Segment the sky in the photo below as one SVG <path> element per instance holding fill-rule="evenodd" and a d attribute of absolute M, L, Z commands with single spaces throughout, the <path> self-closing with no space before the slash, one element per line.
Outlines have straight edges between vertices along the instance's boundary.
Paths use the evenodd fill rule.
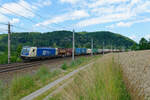
<path fill-rule="evenodd" d="M 72 31 L 73 29 L 77 32 L 84 31 L 92 32 L 93 31 L 109 31 L 121 34 L 122 35 L 126 36 L 136 41 L 137 42 L 143 37 L 149 40 L 150 36 L 150 0 L 0 0 L 0 34 L 5 32 L 6 34 L 7 30 L 7 26 L 2 24 L 10 22 L 11 26 L 11 31 L 14 32 L 25 32 L 23 31 L 30 32 L 49 32 L 57 30 L 68 30 Z"/>

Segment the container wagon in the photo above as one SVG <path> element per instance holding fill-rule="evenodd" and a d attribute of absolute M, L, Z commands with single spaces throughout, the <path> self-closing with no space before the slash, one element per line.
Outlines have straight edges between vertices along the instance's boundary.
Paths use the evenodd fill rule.
<path fill-rule="evenodd" d="M 59 57 L 63 57 L 67 56 L 67 52 L 66 48 L 58 48 L 58 55 Z"/>
<path fill-rule="evenodd" d="M 81 50 L 81 55 L 86 55 L 87 53 L 87 49 L 85 48 L 80 48 Z"/>
<path fill-rule="evenodd" d="M 87 51 L 86 51 L 89 56 L 92 52 L 92 49 L 87 49 Z"/>
<path fill-rule="evenodd" d="M 76 48 L 75 51 L 75 55 L 81 55 L 81 48 Z"/>
<path fill-rule="evenodd" d="M 72 54 L 72 48 L 67 48 L 66 50 L 66 54 L 67 56 L 71 56 Z"/>
<path fill-rule="evenodd" d="M 93 50 L 93 54 L 98 54 L 98 49 L 93 49 L 92 52 Z"/>

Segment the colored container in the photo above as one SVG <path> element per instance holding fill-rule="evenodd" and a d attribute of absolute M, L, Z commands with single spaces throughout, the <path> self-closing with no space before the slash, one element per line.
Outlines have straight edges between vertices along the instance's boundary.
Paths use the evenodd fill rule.
<path fill-rule="evenodd" d="M 66 50 L 66 54 L 67 56 L 71 56 L 72 54 L 72 48 L 67 48 Z"/>
<path fill-rule="evenodd" d="M 66 48 L 58 48 L 58 56 L 66 56 L 67 53 Z"/>
<path fill-rule="evenodd" d="M 98 49 L 98 53 L 103 53 L 103 49 Z"/>
<path fill-rule="evenodd" d="M 98 53 L 98 49 L 93 49 L 93 53 L 96 54 Z"/>
<path fill-rule="evenodd" d="M 76 48 L 75 51 L 76 56 L 77 55 L 81 55 L 82 51 L 81 53 L 81 48 Z"/>
<path fill-rule="evenodd" d="M 87 49 L 85 48 L 81 48 L 81 54 L 86 54 L 87 53 Z"/>
<path fill-rule="evenodd" d="M 91 49 L 87 49 L 87 54 L 91 54 L 92 52 L 92 50 Z"/>
<path fill-rule="evenodd" d="M 37 57 L 52 57 L 56 55 L 56 48 L 37 48 Z"/>

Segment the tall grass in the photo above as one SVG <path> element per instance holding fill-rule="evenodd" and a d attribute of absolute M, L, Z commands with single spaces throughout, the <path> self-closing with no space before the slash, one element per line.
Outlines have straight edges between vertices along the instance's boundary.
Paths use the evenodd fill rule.
<path fill-rule="evenodd" d="M 126 92 L 126 88 L 122 79 L 122 74 L 120 68 L 120 67 L 118 64 L 114 63 L 113 59 L 109 58 L 110 59 L 104 59 L 95 63 L 95 64 L 88 69 L 79 73 L 79 74 L 75 76 L 74 81 L 57 94 L 56 94 L 51 98 L 48 100 L 130 100 L 130 97 L 127 91 Z"/>
<path fill-rule="evenodd" d="M 90 60 L 91 58 L 90 57 L 86 58 L 87 57 L 83 57 L 76 59 L 73 61 L 71 61 L 68 65 L 65 61 L 64 64 L 63 63 L 61 67 L 63 70 L 67 70 L 69 68 L 75 67 L 80 65 L 81 64 Z"/>
<path fill-rule="evenodd" d="M 2 87 L 1 82 L 0 83 L 0 96 L 4 97 L 6 97 L 1 100 L 20 100 L 20 98 L 27 95 L 40 88 L 44 86 L 52 81 L 53 81 L 59 77 L 62 77 L 60 76 L 65 75 L 65 71 L 64 73 L 60 70 L 56 70 L 52 71 L 46 67 L 45 66 L 41 66 L 41 67 L 35 74 L 31 75 L 26 75 L 18 77 L 15 77 L 10 84 L 9 87 L 5 88 Z M 81 58 L 74 61 L 74 64 L 72 61 L 68 66 L 66 62 L 66 65 L 64 63 L 64 67 L 65 66 L 69 67 L 70 69 L 75 67 L 75 66 L 80 64 L 86 61 L 88 59 L 86 58 Z M 4 90 L 9 90 L 7 91 L 3 91 Z M 69 72 L 69 70 L 66 71 Z M 1 93 L 2 92 L 2 95 Z"/>
<path fill-rule="evenodd" d="M 35 84 L 32 77 L 30 75 L 26 75 L 21 77 L 16 77 L 12 82 L 10 88 L 10 92 L 11 96 L 15 96 L 19 94 L 17 93 L 19 93 L 28 89 L 29 89 L 35 85 Z"/>
<path fill-rule="evenodd" d="M 3 92 L 3 85 L 1 81 L 0 82 L 0 100 L 2 100 Z"/>
<path fill-rule="evenodd" d="M 51 71 L 46 67 L 44 66 L 42 66 L 35 74 L 31 76 L 32 75 L 26 75 L 19 77 L 15 77 L 12 81 L 8 90 L 9 90 L 9 94 L 8 96 L 9 100 L 18 100 L 22 97 L 25 96 L 30 93 L 36 90 L 49 83 L 51 80 L 52 79 L 55 77 L 57 77 L 60 73 L 60 71 L 59 70 Z"/>

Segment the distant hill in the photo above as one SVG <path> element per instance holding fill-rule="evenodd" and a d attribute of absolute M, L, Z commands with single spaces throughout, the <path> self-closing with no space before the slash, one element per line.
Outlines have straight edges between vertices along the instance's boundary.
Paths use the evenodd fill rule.
<path fill-rule="evenodd" d="M 18 45 L 27 46 L 39 46 L 43 47 L 43 46 L 47 47 L 47 46 L 51 47 L 55 47 L 70 48 L 72 47 L 72 32 L 68 31 L 56 31 L 52 32 L 42 33 L 36 32 L 32 32 L 12 33 L 11 37 L 12 49 L 15 51 Z M 91 38 L 95 39 L 94 40 L 94 48 L 102 48 L 103 41 L 105 44 L 105 48 L 110 48 L 112 44 L 114 48 L 115 47 L 120 48 L 122 47 L 129 48 L 136 43 L 132 40 L 124 36 L 114 33 L 106 31 L 100 31 L 96 32 L 83 32 L 75 33 L 75 43 L 76 47 L 81 48 L 90 48 L 91 46 Z M 1 34 L 0 37 L 0 52 L 7 50 L 7 34 Z"/>

